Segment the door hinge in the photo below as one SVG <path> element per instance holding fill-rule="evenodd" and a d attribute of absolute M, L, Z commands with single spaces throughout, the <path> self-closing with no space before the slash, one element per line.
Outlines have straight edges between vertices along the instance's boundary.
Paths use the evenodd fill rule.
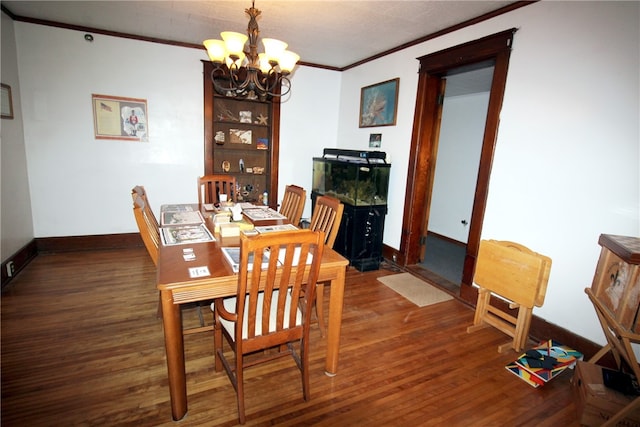
<path fill-rule="evenodd" d="M 437 104 L 441 106 L 442 106 L 444 101 L 444 94 L 439 94 L 437 100 Z"/>
<path fill-rule="evenodd" d="M 420 241 L 420 245 L 426 245 L 427 241 L 427 237 L 428 236 L 425 235 L 421 236 Z"/>

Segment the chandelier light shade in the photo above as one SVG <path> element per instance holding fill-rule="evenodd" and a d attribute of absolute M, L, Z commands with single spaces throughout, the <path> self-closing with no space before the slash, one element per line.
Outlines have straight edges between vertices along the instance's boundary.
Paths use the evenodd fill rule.
<path fill-rule="evenodd" d="M 210 39 L 203 42 L 214 68 L 211 74 L 211 79 L 217 93 L 232 97 L 244 97 L 250 99 L 266 99 L 285 95 L 290 92 L 291 85 L 288 75 L 292 72 L 299 59 L 299 55 L 287 50 L 287 43 L 273 38 L 262 38 L 264 53 L 258 53 L 258 46 L 259 28 L 256 19 L 262 12 L 254 7 L 255 1 L 250 8 L 244 11 L 250 17 L 246 34 L 228 31 L 220 33 L 222 40 Z M 248 50 L 244 49 L 248 42 Z"/>

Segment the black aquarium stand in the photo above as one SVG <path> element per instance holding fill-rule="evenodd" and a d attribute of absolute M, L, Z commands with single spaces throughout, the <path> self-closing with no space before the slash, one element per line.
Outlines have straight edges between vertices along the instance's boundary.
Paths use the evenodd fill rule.
<path fill-rule="evenodd" d="M 382 259 L 382 252 L 385 217 L 387 213 L 387 198 L 389 182 L 390 164 L 386 163 L 386 154 L 378 151 L 366 151 L 326 149 L 322 158 L 313 158 L 313 184 L 311 196 L 313 207 L 318 196 L 325 195 L 339 199 L 344 205 L 343 216 L 333 249 L 349 260 L 351 265 L 361 271 L 378 270 Z"/>

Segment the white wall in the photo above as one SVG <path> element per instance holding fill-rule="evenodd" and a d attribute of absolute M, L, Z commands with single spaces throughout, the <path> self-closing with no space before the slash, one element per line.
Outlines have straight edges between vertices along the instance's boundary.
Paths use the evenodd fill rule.
<path fill-rule="evenodd" d="M 532 6 L 527 16 L 528 25 L 519 25 L 510 67 L 491 182 L 483 237 L 517 240 L 552 258 L 553 264 L 545 305 L 537 311 L 538 315 L 584 336 L 604 342 L 601 329 L 583 289 L 591 284 L 600 249 L 596 242 L 601 233 L 640 236 L 639 121 L 639 42 L 640 4 L 636 2 L 545 2 Z"/>
<path fill-rule="evenodd" d="M 342 73 L 342 90 L 340 96 L 340 121 L 338 127 L 338 139 L 337 146 L 344 149 L 369 150 L 369 134 L 374 133 L 382 134 L 381 146 L 377 150 L 385 152 L 391 163 L 389 183 L 388 204 L 388 213 L 385 220 L 384 243 L 395 248 L 399 248 L 406 187 L 406 180 L 418 78 L 418 62 L 412 49 L 407 49 L 394 54 L 371 62 Z M 359 128 L 359 116 L 361 88 L 366 86 L 396 78 L 400 76 L 398 96 L 397 117 L 395 126 Z"/>
<path fill-rule="evenodd" d="M 301 186 L 307 190 L 307 201 L 303 214 L 303 218 L 310 218 L 311 214 L 312 158 L 322 156 L 323 148 L 335 148 L 337 141 L 337 125 L 340 110 L 336 104 L 336 100 L 339 96 L 341 79 L 340 73 L 316 68 L 300 67 L 295 70 L 292 81 L 292 96 L 281 103 L 280 159 L 279 166 L 279 201 L 281 201 L 284 193 L 284 187 L 289 184 L 295 184 Z"/>
<path fill-rule="evenodd" d="M 15 42 L 13 21 L 4 13 L 0 13 L 2 19 L 1 24 L 2 37 L 1 62 L 1 81 L 11 87 L 14 115 L 14 119 L 0 119 L 1 171 L 1 206 L 0 211 L 1 221 L 0 236 L 1 234 L 0 261 L 11 256 L 34 238 L 26 155 L 24 144 L 22 115 L 21 114 L 21 95 L 17 63 L 17 54 Z"/>
<path fill-rule="evenodd" d="M 639 66 L 640 6 L 638 2 L 552 2 L 542 1 L 344 72 L 338 147 L 365 149 L 368 132 L 383 132 L 382 149 L 392 157 L 390 206 L 385 227 L 384 243 L 397 249 L 400 243 L 407 164 L 416 94 L 418 63 L 415 58 L 511 28 L 516 28 L 491 178 L 482 238 L 516 241 L 552 258 L 553 264 L 545 304 L 534 313 L 550 322 L 602 344 L 604 339 L 593 309 L 583 290 L 591 284 L 599 253 L 598 236 L 603 233 L 639 236 L 640 232 Z M 358 104 L 361 87 L 400 76 L 400 89 L 397 126 L 363 129 L 357 127 Z"/>
<path fill-rule="evenodd" d="M 311 157 L 320 155 L 322 147 L 368 149 L 369 133 L 383 133 L 381 150 L 388 152 L 392 160 L 389 204 L 384 243 L 399 248 L 407 168 L 417 85 L 418 57 L 514 27 L 518 28 L 512 53 L 482 237 L 517 241 L 554 259 L 545 305 L 535 314 L 594 341 L 603 342 L 602 333 L 582 288 L 590 285 L 599 252 L 597 240 L 600 233 L 640 236 L 639 131 L 639 30 L 640 5 L 636 2 L 550 2 L 542 1 L 341 73 L 301 68 L 294 75 L 294 92 L 282 108 L 280 187 L 296 181 L 310 189 Z M 66 236 L 136 231 L 128 193 L 134 184 L 147 186 L 155 210 L 161 203 L 194 202 L 196 177 L 203 171 L 201 51 L 101 36 L 89 45 L 78 32 L 15 22 L 26 152 L 35 237 Z M 150 142 L 98 141 L 93 138 L 91 92 L 148 99 Z M 400 77 L 397 126 L 358 129 L 360 87 Z"/>
<path fill-rule="evenodd" d="M 489 97 L 489 92 L 444 97 L 435 174 L 429 216 L 428 230 L 463 243 L 467 243 L 472 210 L 475 193 Z M 466 220 L 466 225 L 461 222 Z"/>
<path fill-rule="evenodd" d="M 136 231 L 131 208 L 130 189 L 137 184 L 146 185 L 154 210 L 162 203 L 193 202 L 196 198 L 196 177 L 203 172 L 202 66 L 199 61 L 205 54 L 199 51 L 94 34 L 94 43 L 85 42 L 82 32 L 16 22 L 19 68 L 22 85 L 23 113 L 35 236 L 43 237 L 122 233 Z M 91 94 L 102 94 L 146 99 L 148 104 L 149 143 L 94 139 Z"/>
<path fill-rule="evenodd" d="M 553 262 L 545 305 L 534 312 L 540 317 L 600 343 L 605 342 L 592 306 L 583 291 L 591 283 L 599 253 L 598 236 L 602 233 L 640 236 L 639 109 L 639 46 L 640 8 L 638 2 L 538 2 L 507 14 L 405 50 L 344 73 L 338 147 L 364 146 L 366 131 L 356 128 L 360 87 L 400 76 L 400 89 L 398 126 L 378 129 L 383 132 L 382 150 L 392 155 L 390 205 L 385 228 L 385 244 L 398 248 L 400 244 L 407 162 L 415 103 L 418 63 L 414 58 L 514 27 L 519 29 L 515 35 L 491 178 L 482 238 L 516 241 L 552 258 Z"/>
<path fill-rule="evenodd" d="M 132 232 L 137 229 L 131 212 L 130 189 L 137 184 L 145 185 L 155 211 L 164 203 L 193 202 L 197 200 L 196 178 L 203 173 L 203 87 L 201 59 L 206 57 L 204 50 L 187 49 L 94 34 L 94 43 L 84 41 L 84 33 L 25 23 L 16 23 L 20 73 L 23 84 L 25 138 L 33 208 L 34 233 L 36 237 L 68 236 Z M 279 191 L 280 197 L 286 183 L 311 184 L 312 155 L 320 155 L 324 146 L 335 146 L 338 109 L 335 104 L 339 89 L 339 73 L 301 67 L 293 74 L 293 90 L 282 106 L 283 117 L 281 131 Z M 149 122 L 149 143 L 94 139 L 91 93 L 147 99 Z M 305 212 L 310 215 L 310 201 Z M 326 89 L 318 93 L 318 85 Z M 312 97 L 315 103 L 306 103 Z"/>

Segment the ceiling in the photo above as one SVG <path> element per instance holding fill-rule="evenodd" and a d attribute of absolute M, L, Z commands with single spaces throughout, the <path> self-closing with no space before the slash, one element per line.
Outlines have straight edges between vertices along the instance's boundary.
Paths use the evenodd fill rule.
<path fill-rule="evenodd" d="M 258 20 L 261 36 L 280 39 L 289 42 L 289 49 L 299 54 L 305 63 L 340 69 L 402 45 L 409 43 L 516 2 L 512 1 L 445 1 L 423 0 L 419 1 L 313 0 L 256 0 L 255 7 L 263 11 Z M 219 33 L 226 30 L 245 32 L 249 21 L 243 10 L 251 6 L 251 0 L 195 1 L 2 1 L 2 6 L 18 19 L 31 18 L 111 32 L 116 32 L 189 44 L 197 46 L 206 38 L 219 38 Z"/>

